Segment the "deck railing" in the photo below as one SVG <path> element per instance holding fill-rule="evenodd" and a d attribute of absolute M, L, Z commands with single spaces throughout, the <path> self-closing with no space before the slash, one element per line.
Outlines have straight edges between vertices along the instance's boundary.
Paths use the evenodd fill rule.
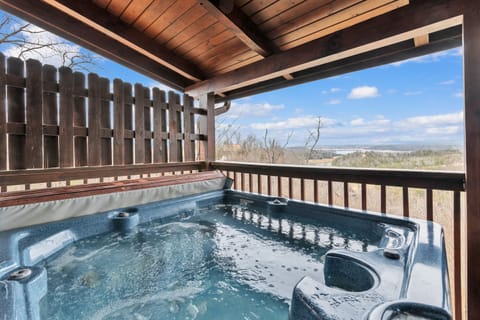
<path fill-rule="evenodd" d="M 231 162 L 215 162 L 210 164 L 210 168 L 220 170 L 226 175 L 234 180 L 233 188 L 237 190 L 259 193 L 302 200 L 363 210 L 369 210 L 409 217 L 421 218 L 437 222 L 443 225 L 445 232 L 453 302 L 455 307 L 456 318 L 460 319 L 462 302 L 461 249 L 461 223 L 462 199 L 465 189 L 465 174 L 460 172 L 423 171 L 371 169 L 333 168 L 325 168 L 309 166 L 275 165 Z"/>

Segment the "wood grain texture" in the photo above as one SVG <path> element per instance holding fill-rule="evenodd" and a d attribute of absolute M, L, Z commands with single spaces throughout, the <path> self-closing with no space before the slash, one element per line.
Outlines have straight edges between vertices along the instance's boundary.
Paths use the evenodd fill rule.
<path fill-rule="evenodd" d="M 25 124 L 25 98 L 24 88 L 8 86 L 7 89 L 7 94 L 8 122 L 19 123 Z M 27 163 L 25 149 L 25 134 L 10 134 L 8 137 L 8 145 L 9 167 L 11 169 L 23 169 L 27 168 Z M 14 76 L 20 77 L 24 77 L 24 62 L 16 58 L 8 58 L 7 63 L 7 73 Z"/>
<path fill-rule="evenodd" d="M 43 92 L 42 87 L 43 82 L 42 75 L 42 66 L 40 62 L 36 60 L 29 59 L 26 63 L 26 143 L 26 147 L 25 151 L 28 155 L 26 166 L 29 168 L 43 168 L 43 136 L 42 119 L 43 115 L 42 108 L 42 96 Z"/>
<path fill-rule="evenodd" d="M 477 87 L 480 82 L 480 43 L 480 3 L 477 1 L 466 1 L 466 7 L 464 15 L 464 28 L 463 32 L 464 48 L 464 68 L 465 126 L 465 144 L 467 204 L 466 221 L 463 223 L 466 228 L 466 245 L 467 249 L 466 270 L 466 284 L 467 306 L 466 319 L 476 319 L 480 313 L 480 285 L 480 239 L 480 197 L 480 92 Z"/>
<path fill-rule="evenodd" d="M 60 151 L 60 167 L 72 167 L 74 164 L 74 142 L 73 138 L 74 130 L 74 109 L 73 86 L 74 88 L 73 74 L 71 69 L 66 67 L 60 67 L 59 72 L 60 113 L 59 139 Z"/>
<path fill-rule="evenodd" d="M 101 118 L 101 109 L 102 105 L 101 100 L 101 88 L 100 79 L 97 74 L 90 73 L 88 76 L 88 166 L 96 166 L 101 165 L 101 140 L 100 136 Z"/>
<path fill-rule="evenodd" d="M 74 103 L 73 118 L 74 129 L 86 128 L 87 121 L 86 108 L 86 101 L 83 96 L 79 96 L 75 93 L 73 103 Z M 75 135 L 74 140 L 74 150 L 75 168 L 88 165 L 87 140 L 85 136 L 79 136 Z M 74 93 L 81 92 L 85 90 L 85 75 L 79 72 L 75 72 L 73 76 L 73 89 Z"/>
<path fill-rule="evenodd" d="M 6 83 L 5 56 L 0 53 L 0 170 L 7 170 L 7 144 L 6 125 L 7 121 L 6 114 Z"/>

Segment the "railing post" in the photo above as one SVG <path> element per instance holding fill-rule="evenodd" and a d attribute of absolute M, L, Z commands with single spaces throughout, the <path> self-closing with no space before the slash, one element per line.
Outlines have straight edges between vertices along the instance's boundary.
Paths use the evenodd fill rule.
<path fill-rule="evenodd" d="M 208 168 L 208 163 L 215 160 L 215 113 L 214 106 L 215 106 L 213 93 L 210 93 L 199 96 L 199 102 L 200 108 L 207 110 L 207 116 L 199 119 L 198 125 L 199 129 L 199 133 L 207 136 L 207 141 L 202 141 L 202 143 L 199 143 L 199 159 L 207 161 L 207 170 Z"/>
<path fill-rule="evenodd" d="M 467 292 L 467 319 L 476 319 L 480 313 L 480 305 L 478 302 L 480 299 L 480 271 L 480 224 L 477 222 L 480 221 L 480 165 L 480 116 L 480 94 L 478 87 L 480 80 L 480 38 L 480 3 L 477 1 L 465 1 L 465 6 L 463 18 L 464 77 L 465 103 L 465 135 L 466 183 L 467 207 L 466 218 L 467 248 L 466 267 L 467 271 L 465 284 L 467 288 L 461 291 Z M 460 314 L 456 312 L 457 319 Z"/>

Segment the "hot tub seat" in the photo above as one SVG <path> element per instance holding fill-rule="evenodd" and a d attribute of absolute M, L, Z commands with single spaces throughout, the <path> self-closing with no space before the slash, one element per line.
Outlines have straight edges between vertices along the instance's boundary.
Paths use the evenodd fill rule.
<path fill-rule="evenodd" d="M 326 252 L 323 279 L 314 279 L 306 276 L 298 282 L 293 291 L 292 299 L 289 316 L 290 320 L 327 320 L 356 319 L 377 320 L 396 319 L 396 317 L 405 315 L 420 316 L 426 319 L 438 320 L 451 319 L 448 304 L 437 306 L 416 301 L 398 300 L 404 298 L 407 292 L 416 289 L 408 288 L 409 279 L 408 275 L 412 265 L 409 247 L 414 245 L 413 238 L 399 229 L 386 226 L 380 248 L 371 252 L 355 252 L 343 249 L 334 249 Z"/>

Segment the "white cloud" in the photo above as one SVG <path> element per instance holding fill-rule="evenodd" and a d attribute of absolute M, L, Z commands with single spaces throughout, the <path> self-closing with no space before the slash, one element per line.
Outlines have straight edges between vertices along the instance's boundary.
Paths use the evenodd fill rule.
<path fill-rule="evenodd" d="M 453 80 L 448 80 L 440 82 L 439 84 L 442 85 L 451 85 L 455 83 L 455 80 L 451 79 Z"/>
<path fill-rule="evenodd" d="M 379 93 L 377 88 L 373 86 L 361 86 L 352 89 L 348 96 L 349 99 L 358 99 L 371 98 L 378 97 Z"/>
<path fill-rule="evenodd" d="M 341 100 L 339 99 L 332 99 L 328 101 L 327 100 L 326 104 L 331 105 L 337 105 L 341 103 Z"/>
<path fill-rule="evenodd" d="M 365 120 L 362 118 L 358 118 L 350 121 L 350 125 L 355 126 L 360 126 L 365 124 Z"/>
<path fill-rule="evenodd" d="M 417 91 L 409 91 L 404 93 L 405 96 L 413 96 L 420 95 L 424 92 L 420 90 Z"/>
<path fill-rule="evenodd" d="M 426 129 L 426 133 L 430 135 L 450 135 L 455 134 L 460 132 L 460 127 L 458 126 L 447 126 L 445 127 L 436 127 L 428 128 Z"/>
<path fill-rule="evenodd" d="M 460 98 L 464 98 L 464 93 L 460 91 L 458 93 L 457 91 L 454 95 L 455 97 Z"/>
<path fill-rule="evenodd" d="M 390 65 L 398 67 L 403 65 L 407 63 L 428 63 L 437 62 L 441 60 L 442 58 L 447 57 L 458 57 L 463 56 L 463 49 L 461 48 L 455 48 L 457 49 L 453 49 L 445 51 L 438 52 L 418 57 L 405 60 L 392 63 Z"/>
<path fill-rule="evenodd" d="M 330 90 L 322 90 L 321 94 L 322 92 L 322 94 L 337 93 L 343 91 L 341 88 L 334 87 L 332 88 L 328 89 Z"/>
<path fill-rule="evenodd" d="M 250 103 L 246 100 L 244 103 L 232 102 L 230 111 L 223 116 L 230 118 L 251 117 L 263 117 L 272 116 L 275 111 L 281 110 L 285 108 L 284 104 L 276 105 L 268 103 Z"/>
<path fill-rule="evenodd" d="M 406 126 L 410 127 L 415 126 L 431 127 L 438 126 L 444 126 L 454 124 L 459 124 L 463 123 L 464 119 L 462 110 L 461 112 L 454 113 L 434 115 L 412 117 L 408 118 L 403 121 L 399 122 L 399 126 Z"/>
<path fill-rule="evenodd" d="M 270 122 L 258 123 L 254 123 L 250 124 L 250 128 L 257 130 L 262 130 L 269 129 L 273 130 L 294 129 L 314 127 L 318 124 L 318 117 L 314 116 L 306 116 L 304 117 L 297 117 L 289 118 L 284 121 Z M 333 126 L 338 122 L 333 119 L 321 117 L 321 121 L 323 127 Z"/>

